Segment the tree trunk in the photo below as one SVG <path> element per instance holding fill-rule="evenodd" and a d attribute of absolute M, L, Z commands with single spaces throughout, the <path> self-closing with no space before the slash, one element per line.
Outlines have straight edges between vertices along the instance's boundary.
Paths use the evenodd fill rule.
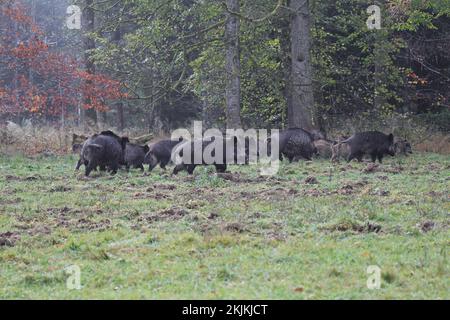
<path fill-rule="evenodd" d="M 146 112 L 147 125 L 148 129 L 148 133 L 156 133 L 157 129 L 155 126 L 155 122 L 158 117 L 158 111 L 155 105 L 154 96 L 154 91 L 155 73 L 154 75 L 155 69 L 153 65 L 150 72 L 146 75 L 144 90 L 144 95 L 149 98 L 148 104 L 146 101 L 145 113 Z"/>
<path fill-rule="evenodd" d="M 241 128 L 240 107 L 241 96 L 240 81 L 240 74 L 241 70 L 240 61 L 240 51 L 239 36 L 240 24 L 239 17 L 229 12 L 226 12 L 227 17 L 225 29 L 226 64 L 225 66 L 226 70 L 226 100 L 227 128 Z M 239 0 L 226 0 L 226 4 L 229 10 L 233 12 L 239 12 Z"/>
<path fill-rule="evenodd" d="M 95 68 L 94 64 L 90 58 L 90 54 L 86 51 L 90 50 L 95 49 L 95 41 L 86 35 L 94 31 L 94 27 L 95 13 L 93 9 L 93 0 L 85 0 L 86 7 L 82 16 L 83 20 L 84 40 L 83 38 L 84 55 L 86 71 L 91 74 L 95 74 Z M 92 109 L 87 109 L 85 112 L 85 125 L 90 126 L 97 126 L 97 115 L 96 110 Z M 92 103 L 88 97 L 83 97 L 84 103 L 88 104 Z M 91 81 L 87 80 L 86 83 L 87 87 L 92 85 Z"/>
<path fill-rule="evenodd" d="M 117 110 L 117 126 L 119 130 L 119 131 L 123 131 L 124 127 L 124 114 L 123 103 L 124 102 L 120 101 L 116 104 Z M 113 34 L 112 39 L 114 43 L 118 45 L 122 38 L 121 26 L 119 24 Z"/>
<path fill-rule="evenodd" d="M 291 117 L 289 113 L 292 111 L 292 81 L 290 80 L 291 76 L 291 61 L 290 28 L 290 23 L 288 18 L 280 20 L 280 24 L 281 33 L 280 38 L 280 47 L 282 56 L 281 59 L 282 64 L 283 74 L 285 81 L 283 91 L 284 96 L 286 103 L 286 107 L 285 111 L 287 111 L 282 118 L 282 123 L 283 129 L 286 124 L 286 118 L 290 119 Z"/>
<path fill-rule="evenodd" d="M 374 30 L 371 32 L 375 32 L 374 39 L 375 37 L 374 44 L 374 49 L 373 47 L 374 53 L 374 112 L 378 115 L 382 113 L 382 109 L 385 102 L 382 92 L 383 87 L 383 83 L 384 73 L 383 75 L 385 57 L 383 47 L 383 40 L 382 30 Z"/>
<path fill-rule="evenodd" d="M 117 126 L 119 131 L 123 131 L 125 127 L 124 118 L 124 113 L 123 102 L 119 102 L 116 104 L 117 110 Z"/>
<path fill-rule="evenodd" d="M 310 53 L 311 40 L 310 29 L 310 9 L 308 0 L 290 0 L 289 6 L 293 13 L 292 14 L 290 29 L 291 47 L 291 70 L 290 79 L 292 91 L 291 94 L 292 101 L 288 102 L 288 124 L 290 128 L 299 127 L 306 129 L 312 129 L 314 125 L 312 117 L 313 113 L 314 103 L 312 81 L 312 71 Z"/>

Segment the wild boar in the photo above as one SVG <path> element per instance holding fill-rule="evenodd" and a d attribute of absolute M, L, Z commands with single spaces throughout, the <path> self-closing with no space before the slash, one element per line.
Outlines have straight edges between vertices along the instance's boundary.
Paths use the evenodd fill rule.
<path fill-rule="evenodd" d="M 162 169 L 165 169 L 166 165 L 171 161 L 171 157 L 173 149 L 179 144 L 183 141 L 181 137 L 179 140 L 162 140 L 150 146 L 148 151 L 145 156 L 144 160 L 144 164 L 149 164 L 149 171 L 151 171 L 159 164 Z"/>
<path fill-rule="evenodd" d="M 349 138 L 339 143 L 342 144 L 348 144 L 350 148 L 350 154 L 347 160 L 348 162 L 355 158 L 361 162 L 364 155 L 370 155 L 372 162 L 376 162 L 376 158 L 381 163 L 384 155 L 387 154 L 393 156 L 395 155 L 394 140 L 393 134 L 387 135 L 381 132 L 377 131 L 370 131 L 366 132 L 356 133 Z"/>
<path fill-rule="evenodd" d="M 281 161 L 285 155 L 288 159 L 290 163 L 291 162 L 299 158 L 303 158 L 310 161 L 312 157 L 317 151 L 313 143 L 314 139 L 313 135 L 307 131 L 303 129 L 299 128 L 291 128 L 283 131 L 279 133 L 279 149 L 280 155 L 279 157 Z"/>
<path fill-rule="evenodd" d="M 230 138 L 214 137 L 211 139 L 204 139 L 196 143 L 195 141 L 187 141 L 179 145 L 174 151 L 175 153 L 179 155 L 181 159 L 181 163 L 177 163 L 173 171 L 175 175 L 182 170 L 186 170 L 189 174 L 193 174 L 196 167 L 200 165 L 214 165 L 217 172 L 221 173 L 226 171 L 227 165 L 232 163 L 235 164 L 242 160 L 244 164 L 247 162 L 248 158 L 245 147 L 240 150 L 237 137 Z M 203 152 L 207 147 L 211 147 L 211 153 L 209 155 L 213 158 L 211 162 L 204 158 L 207 153 Z M 213 141 L 215 146 L 221 147 L 221 157 L 218 153 L 216 158 L 216 150 L 209 145 L 213 143 Z M 186 148 L 186 144 L 190 144 L 189 151 L 189 155 L 185 156 L 183 153 Z M 197 152 L 201 153 L 199 162 L 196 162 L 195 153 Z M 197 144 L 202 146 L 202 148 L 196 149 Z M 184 162 L 185 158 L 189 161 Z"/>
<path fill-rule="evenodd" d="M 401 139 L 398 138 L 394 139 L 394 143 L 395 153 L 400 155 L 404 155 L 406 156 L 413 153 L 412 150 L 411 144 L 405 139 Z"/>
<path fill-rule="evenodd" d="M 144 171 L 143 163 L 144 161 L 145 155 L 149 152 L 149 148 L 147 145 L 143 146 L 138 145 L 130 143 L 127 143 L 125 149 L 124 160 L 127 172 L 132 165 L 134 168 L 138 168 Z"/>

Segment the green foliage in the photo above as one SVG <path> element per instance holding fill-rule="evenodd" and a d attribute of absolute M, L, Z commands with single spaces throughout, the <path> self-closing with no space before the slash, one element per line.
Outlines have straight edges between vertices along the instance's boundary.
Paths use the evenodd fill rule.
<path fill-rule="evenodd" d="M 422 27 L 429 29 L 438 29 L 434 22 L 442 16 L 450 17 L 450 0 L 437 0 L 423 1 L 415 0 L 406 5 L 400 2 L 396 3 L 394 1 L 394 7 L 403 11 L 402 14 L 404 18 L 397 22 L 393 27 L 402 31 L 418 31 Z"/>
<path fill-rule="evenodd" d="M 324 128 L 333 127 L 337 120 L 360 117 L 381 122 L 397 113 L 438 113 L 449 105 L 449 79 L 448 44 L 450 7 L 449 0 L 413 1 L 393 0 L 381 4 L 381 30 L 368 30 L 366 23 L 368 2 L 364 0 L 310 1 L 311 17 L 313 80 L 316 117 Z M 167 130 L 186 125 L 192 120 L 203 120 L 207 126 L 223 126 L 225 122 L 225 56 L 224 29 L 226 14 L 222 1 L 184 0 L 133 0 L 119 1 L 94 1 L 96 16 L 96 31 L 90 34 L 97 44 L 92 56 L 99 70 L 106 72 L 125 83 L 128 99 L 124 99 L 127 123 L 139 126 L 145 125 L 151 130 L 157 131 L 162 128 Z M 245 127 L 283 127 L 287 122 L 286 112 L 290 69 L 290 44 L 289 33 L 291 14 L 285 4 L 274 11 L 277 2 L 272 0 L 240 0 L 241 96 L 241 116 Z M 81 35 L 65 30 L 63 35 L 66 42 L 79 42 Z M 39 4 L 39 13 L 51 6 L 52 0 L 47 0 Z M 49 30 L 56 27 L 43 19 Z M 83 52 L 74 50 L 81 57 Z M 58 10 L 65 6 L 58 4 Z"/>
<path fill-rule="evenodd" d="M 316 94 L 319 113 L 325 116 L 365 113 L 379 117 L 388 116 L 402 103 L 400 93 L 403 86 L 405 73 L 395 65 L 395 56 L 404 45 L 402 40 L 392 33 L 390 18 L 382 11 L 382 30 L 367 30 L 366 21 L 368 16 L 366 12 L 367 2 L 358 0 L 344 0 L 342 1 L 321 1 L 314 2 L 313 11 L 315 22 L 313 31 L 314 49 L 313 60 L 316 79 Z M 378 107 L 375 102 L 375 98 L 381 101 Z"/>
<path fill-rule="evenodd" d="M 444 108 L 439 112 L 433 113 L 429 113 L 419 114 L 418 119 L 422 120 L 422 122 L 428 126 L 432 127 L 433 129 L 438 130 L 444 132 L 450 132 L 450 109 L 446 108 Z"/>

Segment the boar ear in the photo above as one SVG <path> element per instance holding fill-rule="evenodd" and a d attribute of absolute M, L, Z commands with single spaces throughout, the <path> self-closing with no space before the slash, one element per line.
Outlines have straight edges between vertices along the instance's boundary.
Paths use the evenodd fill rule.
<path fill-rule="evenodd" d="M 394 137 L 392 133 L 390 134 L 389 135 L 389 142 L 392 143 L 394 139 Z"/>
<path fill-rule="evenodd" d="M 143 146 L 145 154 L 146 153 L 150 152 L 149 151 L 149 147 L 150 146 L 147 145 Z"/>
<path fill-rule="evenodd" d="M 108 130 L 100 132 L 100 135 L 104 135 L 109 136 L 118 137 L 115 133 L 110 130 Z"/>

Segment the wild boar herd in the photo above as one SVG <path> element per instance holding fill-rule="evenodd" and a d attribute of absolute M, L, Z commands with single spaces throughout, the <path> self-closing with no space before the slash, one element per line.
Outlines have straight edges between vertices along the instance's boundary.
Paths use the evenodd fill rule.
<path fill-rule="evenodd" d="M 237 163 L 238 156 L 236 136 L 231 142 L 232 149 L 223 148 L 220 161 L 210 163 L 201 158 L 199 162 L 194 162 L 194 141 L 179 139 L 175 140 L 165 139 L 150 145 L 143 146 L 131 143 L 127 137 L 121 137 L 109 130 L 95 134 L 88 138 L 81 144 L 73 144 L 73 150 L 79 152 L 80 157 L 76 166 L 77 171 L 81 165 L 85 165 L 85 175 L 88 176 L 94 170 L 108 171 L 115 174 L 122 165 L 128 171 L 131 167 L 140 169 L 144 172 L 144 164 L 148 165 L 151 172 L 158 164 L 163 170 L 171 161 L 175 151 L 182 159 L 190 158 L 191 161 L 182 161 L 176 164 L 173 170 L 173 175 L 184 170 L 192 174 L 197 166 L 211 164 L 215 166 L 217 172 L 225 172 L 229 163 Z M 321 133 L 317 131 L 310 132 L 299 128 L 291 128 L 278 133 L 278 156 L 271 154 L 271 141 L 274 137 L 269 137 L 266 141 L 268 154 L 277 158 L 281 161 L 286 157 L 290 162 L 302 159 L 311 160 L 315 157 L 329 158 L 334 162 L 343 157 L 349 161 L 356 159 L 361 162 L 364 156 L 369 156 L 374 163 L 377 159 L 381 164 L 384 155 L 408 154 L 413 152 L 411 146 L 407 140 L 394 138 L 392 134 L 387 135 L 378 131 L 369 131 L 356 133 L 349 137 L 341 137 L 337 141 L 328 139 Z M 244 153 L 244 164 L 249 164 L 249 141 L 246 139 Z M 215 139 L 204 139 L 200 143 L 203 149 L 208 147 Z M 191 154 L 183 158 L 184 144 L 190 144 L 188 149 Z M 234 138 L 222 138 L 225 140 Z"/>

